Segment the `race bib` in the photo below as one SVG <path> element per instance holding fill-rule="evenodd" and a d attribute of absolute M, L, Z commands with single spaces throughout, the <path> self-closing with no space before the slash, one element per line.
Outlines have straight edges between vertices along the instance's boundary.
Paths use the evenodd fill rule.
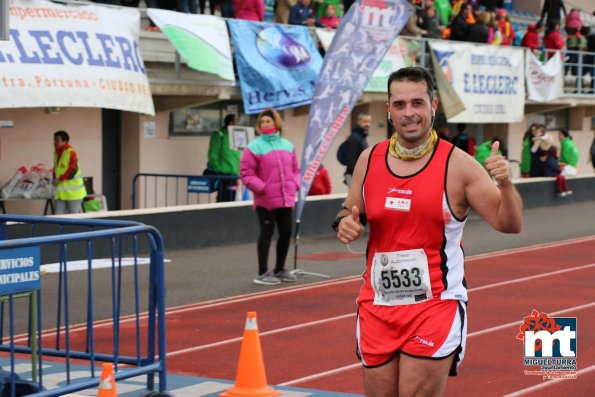
<path fill-rule="evenodd" d="M 427 257 L 423 249 L 415 249 L 411 250 L 378 253 L 374 254 L 371 272 L 372 278 L 372 287 L 375 293 L 374 304 L 377 305 L 390 306 L 414 304 L 428 300 L 432 298 L 431 284 L 429 274 L 428 262 Z"/>

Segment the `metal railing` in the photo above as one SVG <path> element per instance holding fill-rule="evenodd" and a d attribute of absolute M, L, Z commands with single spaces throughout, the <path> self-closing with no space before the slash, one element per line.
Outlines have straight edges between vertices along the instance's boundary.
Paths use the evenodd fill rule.
<path fill-rule="evenodd" d="M 2 367 L 11 368 L 11 397 L 15 397 L 17 376 L 36 384 L 39 391 L 29 396 L 39 397 L 59 396 L 99 386 L 97 362 L 110 362 L 114 364 L 116 381 L 147 375 L 146 388 L 152 391 L 155 387 L 155 373 L 159 376 L 158 387 L 161 392 L 166 391 L 166 346 L 164 268 L 164 247 L 162 238 L 157 229 L 137 222 L 0 215 L 0 254 L 3 259 L 1 269 L 6 270 L 12 259 L 4 259 L 22 251 L 38 252 L 39 262 L 37 272 L 33 266 L 28 273 L 32 279 L 44 278 L 38 289 L 19 294 L 10 293 L 6 281 L 18 279 L 4 274 L 0 284 L 0 344 L 1 360 L 10 362 Z M 31 375 L 24 377 L 16 373 L 16 368 L 23 368 L 20 361 L 31 360 Z M 141 269 L 141 253 L 148 255 L 148 272 Z M 46 376 L 43 370 L 53 366 L 59 368 Z M 101 262 L 106 269 L 94 269 Z M 29 297 L 28 303 L 16 298 Z M 8 325 L 8 337 L 4 332 Z M 99 259 L 103 254 L 107 259 Z"/>
<path fill-rule="evenodd" d="M 132 208 L 149 208 L 197 204 L 209 203 L 217 201 L 234 201 L 243 197 L 244 190 L 238 185 L 239 177 L 219 175 L 199 175 L 177 174 L 145 173 L 139 173 L 134 176 L 132 182 Z M 243 194 L 237 198 L 236 194 Z"/>

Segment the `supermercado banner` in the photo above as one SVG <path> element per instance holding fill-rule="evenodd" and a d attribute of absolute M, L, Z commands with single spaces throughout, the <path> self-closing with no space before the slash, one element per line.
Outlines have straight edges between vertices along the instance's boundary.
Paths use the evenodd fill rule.
<path fill-rule="evenodd" d="M 322 59 L 306 27 L 253 22 L 244 20 L 230 19 L 228 23 L 233 41 L 243 100 L 244 108 L 247 114 L 258 113 L 266 108 L 271 107 L 279 110 L 309 104 L 312 100 L 314 92 L 314 86 L 322 65 Z"/>
<path fill-rule="evenodd" d="M 530 50 L 526 50 L 527 54 L 526 63 L 526 72 L 528 99 L 539 102 L 546 102 L 558 98 L 563 95 L 563 91 L 564 75 L 561 54 L 557 52 L 543 65 Z"/>
<path fill-rule="evenodd" d="M 154 107 L 148 81 L 138 45 L 140 13 L 137 9 L 125 7 L 117 10 L 94 5 L 70 7 L 39 0 L 12 0 L 10 4 L 10 41 L 0 41 L 0 62 L 2 70 L 0 81 L 0 108 L 33 107 L 91 107 L 117 109 L 154 115 Z"/>
<path fill-rule="evenodd" d="M 444 42 L 430 42 L 431 49 L 444 73 L 442 74 L 452 86 L 460 99 L 465 105 L 466 109 L 447 121 L 453 123 L 457 122 L 480 123 L 503 123 L 518 122 L 522 120 L 524 112 L 525 93 L 524 70 L 524 50 L 501 46 L 477 45 L 464 43 Z"/>
<path fill-rule="evenodd" d="M 197 15 L 157 9 L 148 9 L 148 15 L 168 38 L 172 44 L 187 61 L 190 68 L 203 72 L 215 74 L 226 80 L 235 81 L 228 30 L 224 19 L 209 15 Z"/>
<path fill-rule="evenodd" d="M 315 96 L 310 110 L 301 166 L 301 180 L 295 220 L 300 221 L 306 197 L 318 168 L 340 129 L 348 117 L 367 84 L 370 78 L 396 37 L 411 15 L 412 7 L 404 0 L 357 0 L 342 20 L 335 37 L 324 59 L 324 64 L 316 85 Z"/>

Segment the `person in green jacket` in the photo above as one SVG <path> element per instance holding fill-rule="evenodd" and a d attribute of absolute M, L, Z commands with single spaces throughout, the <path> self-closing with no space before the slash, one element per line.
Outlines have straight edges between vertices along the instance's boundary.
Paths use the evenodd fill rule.
<path fill-rule="evenodd" d="M 521 158 L 520 165 L 520 169 L 521 177 L 526 178 L 530 177 L 531 163 L 531 148 L 533 144 L 533 137 L 536 136 L 538 124 L 534 122 L 525 133 L 523 137 L 522 146 Z"/>
<path fill-rule="evenodd" d="M 450 3 L 450 1 L 446 0 L 435 0 L 434 4 L 434 8 L 435 8 L 439 16 L 443 26 L 448 26 L 450 22 L 454 16 L 454 11 Z"/>
<path fill-rule="evenodd" d="M 208 170 L 211 175 L 230 176 L 235 176 L 239 177 L 239 165 L 241 153 L 237 150 L 230 148 L 228 127 L 236 124 L 236 115 L 232 114 L 228 114 L 224 119 L 224 124 L 222 128 L 212 134 L 210 141 L 208 153 Z M 217 180 L 217 202 L 235 201 L 237 179 L 225 178 Z"/>
<path fill-rule="evenodd" d="M 485 141 L 477 147 L 475 158 L 485 169 L 485 160 L 492 155 L 491 154 L 492 144 L 495 142 L 500 142 L 500 148 L 504 147 L 503 146 L 503 140 L 499 137 L 494 137 L 493 139 Z M 502 150 L 498 149 L 498 155 L 502 157 Z"/>
<path fill-rule="evenodd" d="M 558 161 L 559 166 L 561 170 L 561 174 L 564 176 L 575 176 L 577 173 L 577 167 L 579 160 L 579 152 L 577 147 L 569 133 L 566 129 L 559 129 L 559 137 L 561 149 L 560 150 L 560 155 Z"/>

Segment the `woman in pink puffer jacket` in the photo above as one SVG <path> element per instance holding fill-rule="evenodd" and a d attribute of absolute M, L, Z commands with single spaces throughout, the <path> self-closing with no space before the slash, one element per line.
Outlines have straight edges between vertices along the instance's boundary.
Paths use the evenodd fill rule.
<path fill-rule="evenodd" d="M 289 271 L 285 269 L 285 262 L 289 248 L 292 229 L 292 210 L 295 204 L 295 199 L 299 186 L 300 177 L 295 150 L 291 142 L 281 137 L 283 127 L 280 115 L 273 109 L 267 109 L 258 116 L 257 127 L 260 135 L 257 139 L 250 143 L 243 153 L 240 162 L 240 175 L 243 183 L 254 195 L 254 207 L 257 213 L 260 225 L 260 233 L 258 239 L 257 248 L 259 269 L 258 275 L 254 280 L 255 284 L 272 285 L 279 284 L 283 281 L 295 281 L 296 277 Z M 276 249 L 276 264 L 273 272 L 268 272 L 268 256 L 276 222 L 279 234 Z"/>

